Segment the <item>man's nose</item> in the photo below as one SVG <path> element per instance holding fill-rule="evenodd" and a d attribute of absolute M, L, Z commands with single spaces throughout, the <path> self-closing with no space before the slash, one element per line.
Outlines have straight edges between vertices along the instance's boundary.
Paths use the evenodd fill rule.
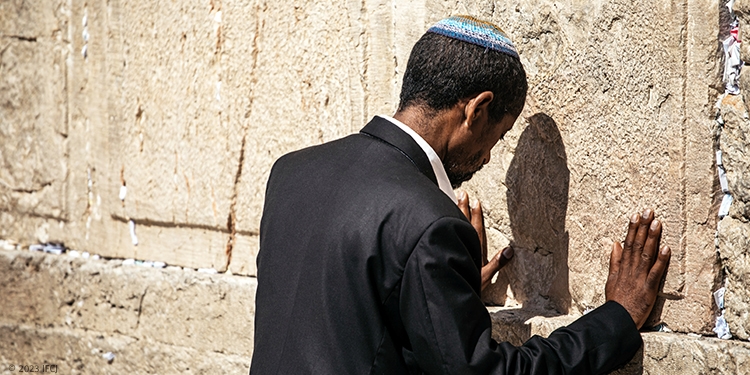
<path fill-rule="evenodd" d="M 484 157 L 483 161 L 483 165 L 485 165 L 489 163 L 491 158 L 491 151 L 488 151 Z"/>

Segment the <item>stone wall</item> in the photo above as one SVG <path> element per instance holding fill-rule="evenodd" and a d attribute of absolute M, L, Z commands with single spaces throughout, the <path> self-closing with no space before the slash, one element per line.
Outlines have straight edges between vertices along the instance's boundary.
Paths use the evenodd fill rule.
<path fill-rule="evenodd" d="M 673 249 L 672 263 L 653 322 L 664 320 L 673 330 L 711 335 L 717 310 L 711 293 L 727 281 L 731 330 L 746 340 L 748 308 L 747 217 L 738 203 L 719 226 L 720 257 L 716 257 L 717 210 L 722 195 L 716 176 L 713 137 L 716 100 L 723 91 L 720 33 L 722 1 L 576 1 L 314 0 L 287 2 L 252 0 L 156 1 L 13 0 L 0 2 L 0 189 L 0 237 L 25 244 L 53 241 L 109 258 L 134 258 L 253 277 L 265 183 L 272 161 L 289 151 L 356 133 L 374 114 L 392 114 L 396 108 L 401 79 L 411 46 L 432 23 L 450 14 L 472 14 L 499 24 L 517 44 L 531 84 L 526 108 L 512 131 L 493 151 L 493 159 L 465 188 L 484 203 L 492 254 L 512 243 L 517 257 L 498 277 L 487 296 L 487 303 L 545 311 L 543 315 L 576 315 L 603 302 L 608 258 L 612 243 L 623 238 L 628 215 L 649 206 L 655 209 L 665 228 L 662 242 Z M 747 127 L 738 120 L 736 129 L 722 133 L 722 144 L 737 144 L 728 172 L 740 201 L 745 182 Z M 735 5 L 741 18 L 744 4 Z"/>
<path fill-rule="evenodd" d="M 121 260 L 92 260 L 18 251 L 0 251 L 0 294 L 6 302 L 0 315 L 0 374 L 16 374 L 21 366 L 54 366 L 58 374 L 247 374 L 252 352 L 255 278 L 224 275 L 210 275 L 175 267 L 156 269 L 124 264 Z M 650 332 L 643 334 L 644 347 L 626 367 L 615 373 L 621 375 L 650 374 L 745 374 L 750 363 L 750 343 L 687 335 Z M 490 307 L 493 324 L 493 336 L 498 340 L 519 344 L 533 335 L 547 335 L 555 329 L 571 322 L 576 316 L 544 318 L 536 310 Z"/>
<path fill-rule="evenodd" d="M 718 223 L 717 246 L 721 260 L 722 274 L 726 286 L 725 301 L 725 317 L 729 325 L 731 334 L 746 340 L 750 337 L 750 291 L 747 286 L 750 275 L 750 236 L 750 187 L 746 179 L 750 172 L 750 158 L 746 154 L 746 146 L 750 140 L 750 121 L 746 104 L 742 96 L 727 96 L 719 104 L 719 110 L 724 123 L 720 130 L 718 140 L 721 147 L 723 164 L 726 169 L 729 190 L 734 198 L 728 214 Z M 750 89 L 743 81 L 743 89 Z"/>
<path fill-rule="evenodd" d="M 121 261 L 98 261 L 62 256 L 47 256 L 26 252 L 0 252 L 0 293 L 4 302 L 0 319 L 0 374 L 19 372 L 7 370 L 8 365 L 57 365 L 59 374 L 105 374 L 146 373 L 157 374 L 202 373 L 242 374 L 248 372 L 253 345 L 253 324 L 256 281 L 252 278 L 223 275 L 209 275 L 173 267 L 161 270 L 123 265 Z M 113 353 L 114 359 L 103 358 L 106 353 Z"/>

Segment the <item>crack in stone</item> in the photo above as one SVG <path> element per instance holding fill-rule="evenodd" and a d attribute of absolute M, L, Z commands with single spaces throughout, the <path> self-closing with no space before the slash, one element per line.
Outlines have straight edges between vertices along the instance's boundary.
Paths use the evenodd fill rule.
<path fill-rule="evenodd" d="M 127 217 L 116 214 L 110 214 L 110 219 L 123 223 L 127 223 L 132 220 L 136 223 L 136 225 L 142 226 L 163 228 L 177 228 L 194 229 L 218 232 L 229 233 L 226 227 L 219 227 L 210 225 L 182 222 L 152 220 L 147 218 L 137 218 Z M 237 234 L 249 236 L 256 236 L 259 234 L 255 231 L 236 231 Z"/>
<path fill-rule="evenodd" d="M 7 34 L 3 34 L 2 36 L 8 38 L 15 39 L 21 41 L 31 42 L 35 42 L 37 41 L 37 37 L 33 37 L 20 35 Z"/>
<path fill-rule="evenodd" d="M 227 258 L 226 265 L 226 269 L 229 269 L 231 261 L 233 249 L 235 244 L 237 231 L 236 228 L 236 206 L 240 180 L 243 168 L 245 151 L 247 134 L 245 133 L 242 138 L 241 145 L 240 154 L 237 171 L 235 177 L 233 194 L 230 206 L 230 212 L 227 219 L 227 229 L 230 235 L 226 247 L 226 254 Z"/>
<path fill-rule="evenodd" d="M 137 329 L 139 326 L 142 310 L 143 301 L 148 290 L 148 286 L 147 286 L 144 291 L 140 298 L 139 305 L 137 311 L 138 315 L 137 316 L 137 320 L 135 328 Z"/>
<path fill-rule="evenodd" d="M 43 182 L 39 188 L 22 188 L 14 187 L 6 182 L 0 179 L 0 184 L 4 186 L 12 192 L 28 194 L 32 194 L 37 193 L 52 185 L 52 181 Z"/>
<path fill-rule="evenodd" d="M 236 210 L 237 198 L 239 194 L 239 184 L 243 169 L 248 129 L 247 125 L 243 125 L 243 137 L 241 143 L 240 155 L 238 163 L 238 168 L 235 177 L 233 192 L 230 205 L 230 211 L 227 218 L 227 226 L 226 230 L 229 234 L 226 247 L 225 253 L 227 257 L 225 267 L 229 271 L 237 234 L 248 235 L 258 235 L 258 233 L 250 231 L 238 231 L 236 227 Z M 261 11 L 260 7 L 256 5 L 255 10 L 255 33 L 253 36 L 251 58 L 252 56 L 250 87 L 251 85 L 251 94 L 248 109 L 244 116 L 247 119 L 252 115 L 254 90 L 257 83 L 257 70 L 259 50 L 259 44 L 260 34 L 264 24 L 260 17 Z"/>

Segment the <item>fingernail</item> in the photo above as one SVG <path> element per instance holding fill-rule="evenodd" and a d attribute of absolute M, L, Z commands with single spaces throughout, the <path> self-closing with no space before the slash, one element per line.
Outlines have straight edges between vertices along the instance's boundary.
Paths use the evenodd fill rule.
<path fill-rule="evenodd" d="M 639 215 L 637 214 L 633 214 L 630 219 L 631 223 L 636 223 L 638 221 Z"/>
<path fill-rule="evenodd" d="M 670 251 L 670 248 L 667 246 L 666 246 L 662 248 L 661 253 L 663 255 L 668 255 Z"/>
<path fill-rule="evenodd" d="M 466 194 L 465 191 L 459 191 L 457 195 L 458 200 L 462 200 L 465 199 Z"/>
<path fill-rule="evenodd" d="M 479 204 L 479 201 L 477 200 L 473 200 L 470 205 L 472 209 L 474 209 L 478 208 Z"/>
<path fill-rule="evenodd" d="M 507 247 L 498 255 L 502 255 L 502 256 L 507 259 L 511 259 L 514 255 L 514 251 L 512 247 Z M 498 257 L 499 259 L 499 256 Z"/>
<path fill-rule="evenodd" d="M 650 228 L 653 232 L 654 231 L 658 229 L 660 222 L 659 220 L 655 220 L 651 222 Z"/>
<path fill-rule="evenodd" d="M 648 219 L 650 217 L 651 213 L 651 209 L 646 209 L 645 211 L 644 209 L 643 216 L 642 214 L 643 219 Z"/>

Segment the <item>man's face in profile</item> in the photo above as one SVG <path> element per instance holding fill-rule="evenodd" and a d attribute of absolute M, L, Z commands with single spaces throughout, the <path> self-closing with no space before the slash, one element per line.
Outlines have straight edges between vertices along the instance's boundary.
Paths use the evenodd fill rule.
<path fill-rule="evenodd" d="M 517 116 L 507 115 L 499 122 L 489 122 L 482 124 L 483 128 L 477 131 L 478 136 L 473 139 L 468 143 L 464 144 L 446 154 L 442 162 L 447 175 L 451 184 L 454 189 L 460 187 L 462 183 L 471 179 L 475 173 L 479 171 L 482 167 L 490 161 L 490 156 L 491 150 L 498 141 L 512 128 Z"/>
<path fill-rule="evenodd" d="M 471 155 L 468 150 L 462 149 L 463 150 L 458 150 L 454 153 L 449 153 L 447 154 L 443 163 L 447 176 L 453 188 L 455 189 L 461 186 L 463 182 L 470 180 L 476 172 L 480 170 L 483 166 L 482 153 L 480 152 Z"/>

